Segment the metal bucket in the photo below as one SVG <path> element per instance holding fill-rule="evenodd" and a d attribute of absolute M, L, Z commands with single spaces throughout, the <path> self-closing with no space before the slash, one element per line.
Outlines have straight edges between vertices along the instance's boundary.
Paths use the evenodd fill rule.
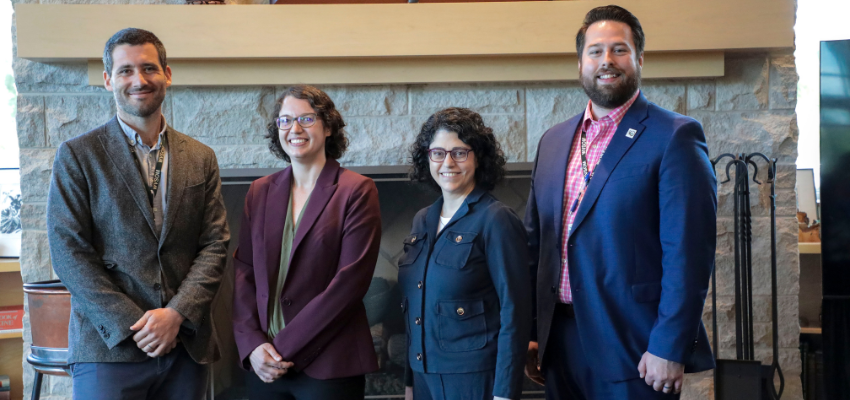
<path fill-rule="evenodd" d="M 56 375 L 68 375 L 68 330 L 71 308 L 71 295 L 62 282 L 58 280 L 47 281 L 23 284 L 23 289 L 27 296 L 27 300 L 32 337 L 31 353 L 27 356 L 27 360 L 38 373 Z"/>

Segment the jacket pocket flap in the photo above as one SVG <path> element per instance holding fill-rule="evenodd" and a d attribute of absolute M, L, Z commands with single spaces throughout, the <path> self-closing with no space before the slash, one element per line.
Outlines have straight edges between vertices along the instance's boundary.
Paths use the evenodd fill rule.
<path fill-rule="evenodd" d="M 453 301 L 442 301 L 437 304 L 437 312 L 439 315 L 459 320 L 467 319 L 484 313 L 484 306 L 482 300 L 465 300 Z"/>
<path fill-rule="evenodd" d="M 660 299 L 662 287 L 660 282 L 652 282 L 648 283 L 634 284 L 631 287 L 633 297 L 635 301 L 640 303 L 645 302 L 652 302 L 661 300 Z"/>
<path fill-rule="evenodd" d="M 447 231 L 445 238 L 447 240 L 451 243 L 458 244 L 463 244 L 472 243 L 477 235 L 477 233 L 471 232 Z"/>
<path fill-rule="evenodd" d="M 425 239 L 427 234 L 426 232 L 421 232 L 423 233 L 413 233 L 407 236 L 403 241 L 404 244 L 413 244 L 418 242 L 421 240 Z"/>

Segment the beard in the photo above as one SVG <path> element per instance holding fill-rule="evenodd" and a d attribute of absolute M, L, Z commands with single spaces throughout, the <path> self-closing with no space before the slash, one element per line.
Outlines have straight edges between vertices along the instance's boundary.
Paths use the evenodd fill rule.
<path fill-rule="evenodd" d="M 580 82 L 585 92 L 593 103 L 608 109 L 614 109 L 626 103 L 636 92 L 639 89 L 641 81 L 641 73 L 638 68 L 633 74 L 628 74 L 615 68 L 607 68 L 592 72 L 591 76 L 580 75 Z M 597 83 L 596 76 L 605 73 L 612 73 L 619 74 L 625 78 L 622 83 L 615 85 L 611 85 L 601 86 Z"/>
<path fill-rule="evenodd" d="M 137 105 L 131 104 L 128 94 L 120 93 L 115 93 L 115 99 L 118 107 L 127 114 L 142 118 L 149 117 L 159 110 L 160 107 L 164 100 L 165 94 L 165 90 L 154 90 L 153 92 L 154 96 L 148 101 Z M 152 89 L 154 88 L 144 87 L 136 90 L 145 90 Z"/>

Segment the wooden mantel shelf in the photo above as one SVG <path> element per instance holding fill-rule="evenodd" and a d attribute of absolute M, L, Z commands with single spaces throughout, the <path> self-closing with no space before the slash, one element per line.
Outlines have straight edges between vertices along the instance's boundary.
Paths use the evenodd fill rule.
<path fill-rule="evenodd" d="M 531 2 L 414 4 L 187 6 L 170 5 L 70 5 L 16 4 L 17 56 L 37 61 L 89 61 L 92 70 L 100 59 L 104 43 L 115 31 L 132 25 L 155 32 L 166 45 L 177 85 L 287 83 L 306 81 L 317 83 L 344 83 L 568 80 L 576 77 L 574 37 L 585 12 L 605 1 L 545 1 Z M 624 0 L 617 2 L 639 16 L 647 36 L 647 69 L 643 77 L 722 76 L 725 50 L 793 48 L 793 29 L 795 6 L 793 0 Z M 250 82 L 226 76 L 239 72 L 261 74 Z M 190 78 L 197 70 L 204 76 Z"/>

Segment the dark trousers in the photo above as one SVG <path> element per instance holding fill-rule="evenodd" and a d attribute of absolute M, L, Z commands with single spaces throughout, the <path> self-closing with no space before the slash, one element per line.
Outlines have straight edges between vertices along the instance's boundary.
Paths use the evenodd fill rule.
<path fill-rule="evenodd" d="M 181 343 L 176 348 L 164 356 L 140 362 L 106 363 L 76 363 L 72 365 L 73 385 L 73 399 L 78 400 L 203 400 L 207 392 L 209 375 L 208 365 L 200 365 L 193 361 Z"/>
<path fill-rule="evenodd" d="M 578 400 L 678 400 L 679 395 L 669 394 L 654 391 L 643 379 L 637 378 L 614 382 L 599 372 L 591 369 L 589 362 L 594 355 L 584 353 L 571 305 L 558 304 L 555 309 L 548 342 L 541 369 L 546 381 L 545 390 L 547 400 L 561 400 L 565 399 Z M 634 367 L 637 371 L 637 362 Z"/>
<path fill-rule="evenodd" d="M 413 400 L 492 400 L 495 375 L 495 370 L 481 372 L 446 374 L 414 372 Z"/>
<path fill-rule="evenodd" d="M 312 378 L 301 372 L 291 371 L 271 383 L 265 383 L 253 372 L 247 372 L 246 376 L 249 398 L 253 400 L 363 400 L 365 392 L 365 375 L 325 380 Z"/>

